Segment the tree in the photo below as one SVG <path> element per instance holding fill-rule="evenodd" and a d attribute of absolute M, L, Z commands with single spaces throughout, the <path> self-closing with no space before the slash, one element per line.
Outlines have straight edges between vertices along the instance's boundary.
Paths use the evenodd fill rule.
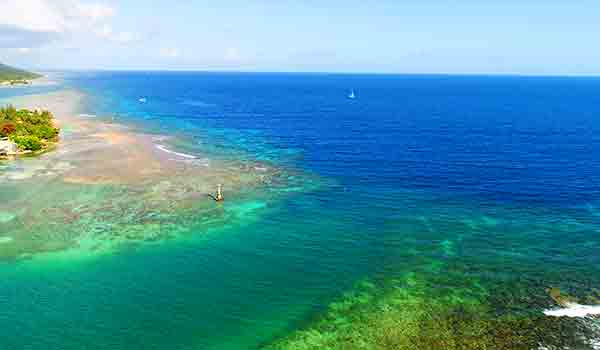
<path fill-rule="evenodd" d="M 4 122 L 4 123 L 0 125 L 0 135 L 4 137 L 7 137 L 16 131 L 16 125 L 11 122 Z"/>

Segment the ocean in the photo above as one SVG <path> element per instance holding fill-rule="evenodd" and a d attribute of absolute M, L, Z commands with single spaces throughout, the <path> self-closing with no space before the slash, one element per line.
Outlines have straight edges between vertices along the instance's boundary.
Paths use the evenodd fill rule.
<path fill-rule="evenodd" d="M 485 329 L 496 336 L 496 328 L 531 327 L 538 346 L 574 346 L 591 349 L 599 347 L 600 323 L 594 318 L 551 317 L 546 311 L 575 304 L 600 305 L 600 90 L 599 78 L 482 76 L 164 72 L 72 72 L 60 74 L 60 86 L 0 90 L 0 98 L 67 88 L 85 93 L 84 116 L 121 123 L 152 134 L 175 136 L 168 148 L 180 154 L 208 156 L 225 162 L 256 161 L 286 173 L 285 181 L 258 189 L 248 189 L 226 209 L 227 221 L 216 225 L 187 217 L 167 227 L 149 226 L 148 230 L 188 230 L 188 234 L 147 244 L 129 244 L 105 255 L 47 253 L 0 261 L 0 349 L 260 349 L 274 346 L 286 349 L 286 338 L 299 337 L 328 317 L 327 333 L 344 317 L 342 329 L 358 322 L 361 312 L 375 313 L 390 291 L 401 289 L 418 302 L 403 307 L 415 310 L 437 304 L 460 324 L 473 319 L 510 320 Z M 333 308 L 368 284 L 368 296 L 331 319 Z M 13 182 L 0 185 L 0 200 L 26 191 L 25 187 Z M 418 322 L 436 322 L 436 315 L 424 312 Z M 451 337 L 466 338 L 465 332 L 456 331 Z M 108 223 L 119 218 L 104 215 L 103 220 Z M 321 348 L 325 342 L 304 349 Z M 352 89 L 357 98 L 347 98 Z"/>

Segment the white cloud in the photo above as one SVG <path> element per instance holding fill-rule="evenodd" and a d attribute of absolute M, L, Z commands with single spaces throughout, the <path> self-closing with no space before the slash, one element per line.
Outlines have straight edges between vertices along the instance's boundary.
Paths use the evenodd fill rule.
<path fill-rule="evenodd" d="M 0 25 L 18 28 L 24 30 L 38 32 L 61 32 L 66 25 L 64 16 L 54 8 L 52 2 L 44 0 L 20 0 L 16 1 L 10 0 L 0 0 Z"/>
<path fill-rule="evenodd" d="M 23 56 L 31 54 L 35 51 L 35 49 L 28 47 L 19 47 L 17 48 L 13 48 L 1 49 L 0 53 L 1 52 L 6 55 L 19 56 Z"/>
<path fill-rule="evenodd" d="M 178 58 L 180 55 L 180 53 L 178 49 L 176 48 L 161 48 L 160 51 L 160 56 L 166 58 Z"/>
<path fill-rule="evenodd" d="M 10 26 L 24 30 L 39 32 L 63 32 L 74 29 L 88 26 L 89 24 L 108 19 L 114 15 L 115 10 L 107 5 L 96 3 L 83 2 L 79 0 L 0 0 L 0 25 Z"/>
<path fill-rule="evenodd" d="M 112 30 L 108 21 L 117 14 L 115 9 L 105 4 L 93 1 L 75 0 L 0 0 L 0 47 L 23 47 L 40 46 L 50 41 L 71 35 L 91 35 L 114 42 L 124 44 L 137 40 L 138 36 L 132 33 Z"/>
<path fill-rule="evenodd" d="M 98 21 L 102 20 L 107 19 L 115 15 L 115 10 L 112 8 L 106 5 L 98 3 L 94 3 L 90 4 L 78 3 L 78 12 L 85 17 L 90 19 L 94 21 Z"/>
<path fill-rule="evenodd" d="M 104 23 L 99 29 L 95 30 L 95 34 L 99 37 L 116 43 L 123 44 L 129 44 L 133 42 L 138 41 L 140 38 L 136 35 L 132 33 L 128 32 L 115 32 L 110 25 Z"/>
<path fill-rule="evenodd" d="M 20 54 L 28 54 L 33 50 L 30 48 L 23 47 L 21 48 L 16 48 L 15 50 Z"/>

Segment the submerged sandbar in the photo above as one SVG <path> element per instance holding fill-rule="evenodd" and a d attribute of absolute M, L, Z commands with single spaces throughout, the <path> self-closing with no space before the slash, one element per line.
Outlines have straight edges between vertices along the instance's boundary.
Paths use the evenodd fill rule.
<path fill-rule="evenodd" d="M 129 243 L 161 240 L 200 228 L 225 222 L 235 215 L 235 205 L 246 209 L 245 200 L 268 200 L 268 184 L 283 182 L 287 177 L 286 172 L 267 163 L 242 159 L 219 159 L 206 154 L 186 154 L 169 145 L 175 136 L 150 134 L 126 125 L 115 123 L 108 118 L 92 118 L 81 114 L 87 96 L 76 90 L 65 90 L 47 94 L 20 97 L 9 101 L 22 108 L 41 108 L 52 112 L 62 132 L 61 141 L 55 150 L 37 157 L 17 160 L 10 164 L 0 164 L 0 212 L 5 219 L 1 222 L 0 247 L 0 258 L 28 257 L 35 253 L 77 248 L 84 248 L 96 251 Z M 224 205 L 217 205 L 205 195 L 213 192 L 218 184 L 224 184 L 228 202 Z M 263 208 L 263 204 L 249 207 Z M 264 192 L 259 196 L 253 196 L 260 191 Z"/>

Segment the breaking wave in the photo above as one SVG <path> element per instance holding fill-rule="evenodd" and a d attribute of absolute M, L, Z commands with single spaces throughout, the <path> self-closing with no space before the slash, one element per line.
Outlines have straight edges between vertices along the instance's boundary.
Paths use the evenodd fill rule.
<path fill-rule="evenodd" d="M 196 157 L 195 156 L 183 153 L 172 151 L 166 148 L 165 146 L 161 145 L 156 145 L 156 148 L 164 152 L 175 155 L 181 157 L 189 159 L 196 159 Z"/>

